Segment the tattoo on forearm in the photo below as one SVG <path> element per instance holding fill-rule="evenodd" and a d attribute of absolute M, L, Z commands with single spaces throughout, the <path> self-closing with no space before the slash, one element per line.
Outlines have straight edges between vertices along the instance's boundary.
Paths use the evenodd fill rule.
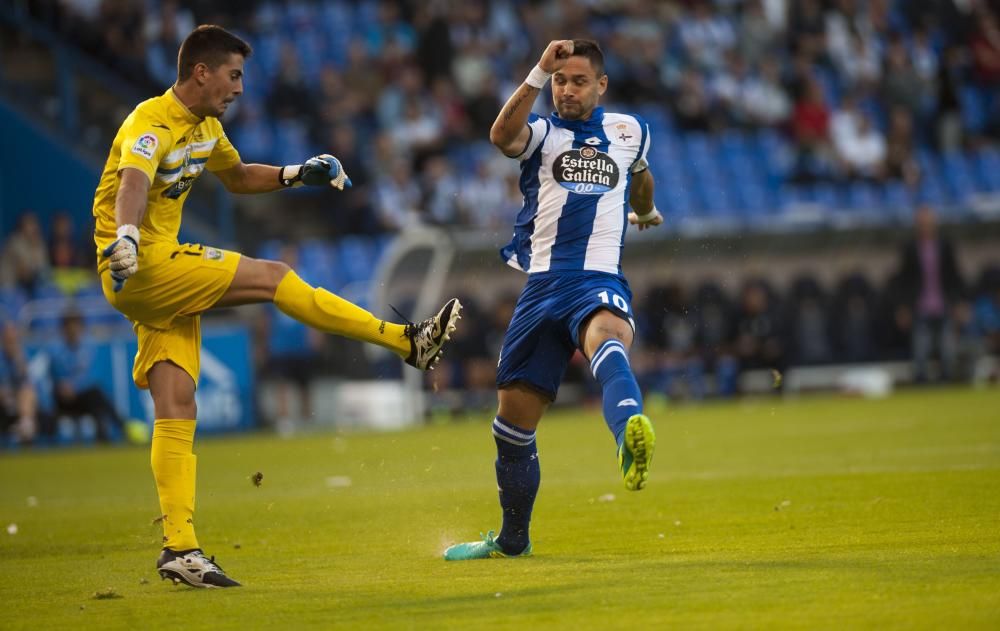
<path fill-rule="evenodd" d="M 524 101 L 527 96 L 526 90 L 519 90 L 520 93 L 514 101 L 510 102 L 504 107 L 503 116 L 503 121 L 506 126 L 517 110 L 520 104 Z"/>

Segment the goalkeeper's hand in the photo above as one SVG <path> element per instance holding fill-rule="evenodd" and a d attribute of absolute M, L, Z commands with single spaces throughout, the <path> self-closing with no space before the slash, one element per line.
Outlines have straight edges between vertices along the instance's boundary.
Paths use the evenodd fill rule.
<path fill-rule="evenodd" d="M 330 154 L 324 154 L 311 158 L 301 165 L 286 165 L 279 172 L 279 180 L 284 187 L 295 187 L 303 185 L 318 186 L 329 185 L 340 190 L 352 185 L 351 181 L 339 160 Z"/>
<path fill-rule="evenodd" d="M 662 224 L 664 220 L 662 215 L 654 206 L 651 210 L 641 216 L 634 212 L 629 212 L 628 217 L 629 223 L 633 225 L 637 225 L 640 231 Z"/>
<path fill-rule="evenodd" d="M 138 271 L 138 246 L 140 238 L 138 227 L 130 224 L 124 224 L 118 228 L 117 233 L 118 238 L 103 250 L 102 256 L 110 258 L 109 268 L 114 282 L 113 291 L 117 292 L 121 290 L 126 280 Z"/>

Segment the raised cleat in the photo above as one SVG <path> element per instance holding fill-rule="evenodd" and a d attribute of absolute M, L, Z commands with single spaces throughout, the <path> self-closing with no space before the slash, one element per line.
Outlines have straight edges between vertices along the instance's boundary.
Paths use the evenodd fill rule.
<path fill-rule="evenodd" d="M 242 586 L 238 582 L 228 577 L 219 565 L 215 563 L 214 557 L 206 558 L 201 549 L 194 549 L 183 551 L 175 551 L 164 548 L 156 563 L 158 572 L 162 579 L 171 581 L 175 583 L 182 582 L 194 587 L 203 588 L 217 588 Z"/>
<path fill-rule="evenodd" d="M 445 550 L 443 556 L 446 561 L 454 561 L 493 558 L 520 558 L 529 556 L 533 553 L 530 542 L 523 551 L 515 555 L 505 553 L 500 547 L 494 536 L 494 531 L 489 531 L 481 541 L 462 543 L 453 545 Z"/>
<path fill-rule="evenodd" d="M 623 443 L 619 448 L 618 455 L 619 466 L 627 489 L 633 491 L 641 490 L 645 485 L 648 479 L 650 465 L 655 447 L 655 434 L 651 422 L 645 415 L 637 414 L 629 418 L 626 425 Z"/>
<path fill-rule="evenodd" d="M 404 330 L 404 335 L 409 338 L 411 345 L 411 352 L 404 362 L 421 370 L 432 370 L 440 360 L 442 347 L 450 339 L 451 333 L 455 330 L 457 321 L 461 318 L 462 305 L 456 297 L 446 303 L 435 316 L 424 320 L 418 323 L 408 323 Z"/>

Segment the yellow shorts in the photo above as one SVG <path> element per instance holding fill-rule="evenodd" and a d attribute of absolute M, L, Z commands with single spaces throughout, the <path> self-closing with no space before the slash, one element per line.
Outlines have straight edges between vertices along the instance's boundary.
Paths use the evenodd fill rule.
<path fill-rule="evenodd" d="M 241 255 L 235 252 L 193 244 L 150 243 L 140 246 L 137 273 L 128 280 L 120 292 L 114 293 L 107 260 L 102 260 L 98 268 L 105 296 L 111 305 L 131 320 L 138 339 L 138 349 L 133 366 L 133 378 L 137 386 L 144 389 L 148 388 L 147 373 L 154 364 L 161 361 L 170 361 L 185 370 L 197 384 L 200 370 L 200 314 L 213 306 L 227 291 L 234 277 Z"/>

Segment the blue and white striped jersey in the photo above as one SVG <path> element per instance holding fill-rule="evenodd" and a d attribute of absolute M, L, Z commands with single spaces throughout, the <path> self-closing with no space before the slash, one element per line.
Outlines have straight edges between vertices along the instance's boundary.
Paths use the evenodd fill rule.
<path fill-rule="evenodd" d="M 648 125 L 638 116 L 605 112 L 598 106 L 588 120 L 563 120 L 554 113 L 545 118 L 532 114 L 529 119 L 530 138 L 523 152 L 514 158 L 521 160 L 520 188 L 524 197 L 524 204 L 516 219 L 513 241 L 501 250 L 501 255 L 509 265 L 526 272 L 591 270 L 621 275 L 620 260 L 627 226 L 628 202 L 632 175 L 645 169 L 650 140 Z"/>

